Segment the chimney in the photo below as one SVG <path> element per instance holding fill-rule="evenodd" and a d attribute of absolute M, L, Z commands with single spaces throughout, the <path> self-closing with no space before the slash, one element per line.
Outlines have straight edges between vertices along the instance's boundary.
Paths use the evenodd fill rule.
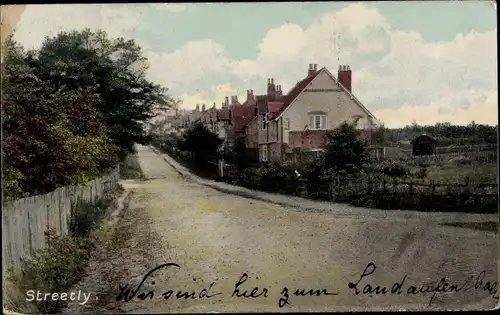
<path fill-rule="evenodd" d="M 204 103 L 202 106 L 202 111 L 204 112 L 206 109 L 206 107 Z"/>
<path fill-rule="evenodd" d="M 225 98 L 224 107 L 227 107 L 229 104 L 229 98 L 226 96 Z"/>
<path fill-rule="evenodd" d="M 273 78 L 269 78 L 268 81 L 267 94 L 270 99 L 273 99 L 275 97 L 276 91 L 276 86 L 274 84 L 274 80 Z"/>
<path fill-rule="evenodd" d="M 338 82 L 350 92 L 352 92 L 352 72 L 349 66 L 344 65 L 340 65 L 339 67 L 338 74 Z"/>
<path fill-rule="evenodd" d="M 308 74 L 307 75 L 308 77 L 314 75 L 316 73 L 316 69 L 314 68 L 318 65 L 313 64 L 309 64 Z"/>
<path fill-rule="evenodd" d="M 253 101 L 254 97 L 253 92 L 253 90 L 247 90 L 247 100 L 248 102 Z"/>
<path fill-rule="evenodd" d="M 196 104 L 196 106 L 195 110 L 198 111 L 199 111 L 200 107 L 199 104 Z"/>
<path fill-rule="evenodd" d="M 213 103 L 213 107 L 215 110 L 216 106 L 216 102 Z"/>
<path fill-rule="evenodd" d="M 281 96 L 283 95 L 281 87 L 281 85 L 277 85 L 276 94 L 277 96 Z"/>
<path fill-rule="evenodd" d="M 238 96 L 233 96 L 233 104 L 239 103 L 238 102 Z"/>

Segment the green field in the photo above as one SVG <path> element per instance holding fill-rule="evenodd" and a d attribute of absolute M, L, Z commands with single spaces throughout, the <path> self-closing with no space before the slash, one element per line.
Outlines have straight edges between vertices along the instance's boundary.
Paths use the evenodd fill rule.
<path fill-rule="evenodd" d="M 455 184 L 453 183 L 463 184 L 468 176 L 472 182 L 485 184 L 492 183 L 492 184 L 497 183 L 498 170 L 497 163 L 493 163 L 488 163 L 465 165 L 449 165 L 433 166 L 427 167 L 427 174 L 424 181 L 432 181 L 436 183 L 448 184 Z M 418 171 L 418 168 L 414 169 Z"/>
<path fill-rule="evenodd" d="M 483 164 L 461 165 L 453 165 L 433 166 L 428 168 L 427 179 L 439 182 L 455 182 L 459 183 L 464 181 L 466 176 L 475 182 L 482 183 L 493 183 L 497 182 L 498 171 L 497 168 L 497 163 L 481 163 Z"/>

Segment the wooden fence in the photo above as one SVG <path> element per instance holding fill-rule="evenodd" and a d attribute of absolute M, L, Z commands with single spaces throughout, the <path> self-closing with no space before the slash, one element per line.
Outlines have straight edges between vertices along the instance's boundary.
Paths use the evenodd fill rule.
<path fill-rule="evenodd" d="M 20 270 L 21 257 L 30 257 L 33 252 L 46 246 L 46 242 L 44 233 L 48 227 L 55 229 L 59 235 L 67 235 L 69 231 L 68 225 L 73 205 L 77 200 L 92 201 L 106 196 L 118 183 L 120 174 L 118 165 L 113 171 L 106 175 L 79 186 L 67 186 L 59 188 L 48 194 L 34 196 L 12 201 L 3 205 L 2 232 L 3 264 L 4 272 L 12 267 L 16 273 Z"/>

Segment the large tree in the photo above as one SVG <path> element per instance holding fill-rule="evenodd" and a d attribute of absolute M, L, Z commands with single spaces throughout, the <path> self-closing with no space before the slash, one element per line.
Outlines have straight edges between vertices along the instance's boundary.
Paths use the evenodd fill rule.
<path fill-rule="evenodd" d="M 134 142 L 145 143 L 148 139 L 142 124 L 152 117 L 156 106 L 168 107 L 174 102 L 165 94 L 166 90 L 146 79 L 147 60 L 142 56 L 141 49 L 134 42 L 121 39 L 109 39 L 104 32 L 79 31 L 61 33 L 52 38 L 46 38 L 39 50 L 27 51 L 10 39 L 5 44 L 5 58 L 2 63 L 2 92 L 3 148 L 4 170 L 3 175 L 6 196 L 14 198 L 48 192 L 60 186 L 76 184 L 96 176 L 116 163 L 132 150 Z"/>
<path fill-rule="evenodd" d="M 144 144 L 149 140 L 143 127 L 143 123 L 155 116 L 155 106 L 162 106 L 168 107 L 175 102 L 166 95 L 167 90 L 147 80 L 146 73 L 148 66 L 147 60 L 142 54 L 141 48 L 132 40 L 126 40 L 122 38 L 109 39 L 106 33 L 101 31 L 93 32 L 87 29 L 79 32 L 61 33 L 54 37 L 46 39 L 39 52 L 40 76 L 51 80 L 57 86 L 60 82 L 64 82 L 77 88 L 88 85 L 94 86 L 103 101 L 98 107 L 99 112 L 103 114 L 107 124 L 110 128 L 110 135 L 114 142 L 125 151 L 132 150 L 134 142 Z M 63 67 L 65 71 L 64 76 L 53 73 L 53 68 Z"/>
<path fill-rule="evenodd" d="M 23 197 L 26 193 L 36 194 L 50 191 L 60 186 L 75 184 L 97 174 L 103 165 L 110 166 L 117 161 L 109 161 L 113 149 L 109 144 L 108 129 L 102 116 L 97 109 L 102 102 L 99 96 L 91 86 L 84 86 L 77 90 L 62 82 L 54 89 L 50 80 L 43 80 L 37 74 L 37 61 L 32 52 L 26 52 L 12 41 L 6 44 L 6 55 L 3 66 L 2 77 L 2 99 L 3 139 L 4 177 L 6 185 L 6 196 Z M 52 72 L 64 76 L 64 69 L 54 68 Z"/>

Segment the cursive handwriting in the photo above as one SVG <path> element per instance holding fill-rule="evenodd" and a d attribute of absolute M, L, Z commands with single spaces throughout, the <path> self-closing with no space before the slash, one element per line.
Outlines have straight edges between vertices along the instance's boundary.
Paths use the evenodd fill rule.
<path fill-rule="evenodd" d="M 268 289 L 266 288 L 262 288 L 259 293 L 259 288 L 255 286 L 249 294 L 247 290 L 240 292 L 240 286 L 245 283 L 248 279 L 249 278 L 247 274 L 243 272 L 243 274 L 235 285 L 235 287 L 231 296 L 233 297 L 254 298 L 264 297 L 268 298 Z M 256 279 L 260 279 L 257 276 Z"/>
<path fill-rule="evenodd" d="M 499 300 L 497 286 L 497 282 L 485 282 L 486 271 L 484 270 L 478 275 L 474 281 L 475 276 L 469 276 L 464 282 L 457 284 L 450 284 L 446 279 L 446 277 L 442 277 L 436 285 L 423 285 L 417 286 L 413 285 L 409 285 L 406 291 L 402 289 L 408 276 L 405 275 L 400 282 L 394 282 L 389 291 L 388 287 L 378 285 L 376 286 L 368 283 L 363 286 L 359 284 L 367 277 L 373 274 L 376 269 L 375 263 L 370 262 L 365 268 L 357 282 L 348 282 L 348 288 L 354 290 L 355 295 L 363 294 L 366 295 L 378 295 L 395 294 L 400 295 L 404 294 L 408 295 L 431 294 L 431 297 L 428 305 L 431 306 L 435 298 L 438 293 L 455 293 L 467 291 L 471 289 L 476 290 L 480 290 L 488 292 L 494 299 Z"/>
<path fill-rule="evenodd" d="M 160 269 L 172 266 L 180 269 L 180 265 L 173 263 L 167 263 L 158 266 L 154 268 L 145 275 L 135 290 L 131 290 L 127 285 L 119 285 L 120 292 L 116 298 L 116 301 L 121 301 L 122 299 L 127 302 L 131 301 L 135 297 L 143 301 L 147 299 L 153 299 L 155 295 L 155 291 L 151 290 L 147 292 L 143 292 L 137 295 L 145 281 L 150 276 L 156 271 Z M 178 299 L 199 299 L 210 298 L 214 296 L 222 294 L 222 293 L 209 294 L 211 289 L 216 282 L 212 282 L 208 288 L 204 288 L 197 294 L 195 290 L 190 291 L 190 292 L 178 290 L 175 296 Z M 161 294 L 164 300 L 168 300 L 174 294 L 174 290 L 169 290 Z M 151 284 L 155 286 L 155 281 L 152 281 Z"/>
<path fill-rule="evenodd" d="M 298 296 L 311 296 L 332 295 L 338 295 L 338 293 L 329 292 L 325 289 L 318 290 L 310 289 L 307 293 L 305 289 L 296 289 L 293 293 L 293 295 Z M 281 296 L 279 300 L 278 304 L 280 308 L 284 307 L 286 305 L 290 305 L 288 292 L 289 292 L 288 288 L 285 286 L 281 292 Z"/>

